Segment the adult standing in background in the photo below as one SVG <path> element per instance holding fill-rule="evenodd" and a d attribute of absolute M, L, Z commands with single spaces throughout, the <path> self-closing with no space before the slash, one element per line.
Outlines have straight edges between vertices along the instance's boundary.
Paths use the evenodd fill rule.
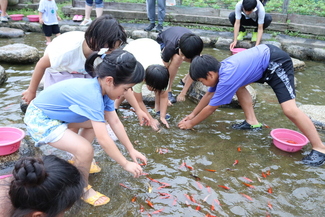
<path fill-rule="evenodd" d="M 8 14 L 6 13 L 8 2 L 8 0 L 0 0 L 1 17 L 0 20 L 2 22 L 8 22 Z"/>
<path fill-rule="evenodd" d="M 243 40 L 247 33 L 244 26 L 255 26 L 254 32 L 252 34 L 251 41 L 256 42 L 255 46 L 259 45 L 261 41 L 264 29 L 265 29 L 272 23 L 272 18 L 270 14 L 265 14 L 265 10 L 263 4 L 258 0 L 241 0 L 236 4 L 235 11 L 230 13 L 229 18 L 230 22 L 234 27 L 234 41 L 230 45 L 230 49 L 234 48 L 239 40 Z"/>
<path fill-rule="evenodd" d="M 158 24 L 155 31 L 160 32 L 163 30 L 163 24 L 165 17 L 166 0 L 151 0 L 146 0 L 147 12 L 148 18 L 150 22 L 150 24 L 143 30 L 146 31 L 151 31 L 156 25 L 155 26 L 156 14 L 156 1 L 157 1 L 158 5 Z"/>
<path fill-rule="evenodd" d="M 90 17 L 91 17 L 91 13 L 93 5 L 93 0 L 86 0 L 85 3 L 85 17 L 83 21 L 80 25 L 84 26 L 89 25 L 92 21 Z M 100 17 L 103 13 L 103 9 L 104 5 L 103 0 L 95 0 L 96 12 L 96 18 Z"/>

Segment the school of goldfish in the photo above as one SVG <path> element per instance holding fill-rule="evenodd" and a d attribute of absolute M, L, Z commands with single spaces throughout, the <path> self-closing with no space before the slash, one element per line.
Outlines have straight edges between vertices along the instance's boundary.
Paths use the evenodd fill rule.
<path fill-rule="evenodd" d="M 158 195 L 161 201 L 162 200 L 168 201 L 169 206 L 173 206 L 177 204 L 181 204 L 190 207 L 197 212 L 203 212 L 204 207 L 205 217 L 212 217 L 217 216 L 216 206 L 223 206 L 220 201 L 216 198 L 212 198 L 211 195 L 212 190 L 210 186 L 205 185 L 201 178 L 197 175 L 196 175 L 194 167 L 190 165 L 183 161 L 178 169 L 185 170 L 189 171 L 189 175 L 196 181 L 197 188 L 203 191 L 205 189 L 208 193 L 205 198 L 201 200 L 194 195 L 184 193 L 184 197 L 180 198 L 178 194 L 178 197 L 170 193 L 160 191 L 166 188 L 173 188 L 170 184 L 163 182 L 153 178 L 146 173 L 141 174 L 148 179 L 146 192 L 156 194 L 156 199 Z M 144 215 L 150 216 L 157 215 L 164 212 L 166 209 L 166 207 L 159 207 L 154 204 L 151 200 L 149 196 L 144 200 L 137 200 L 137 195 L 134 195 L 130 200 L 131 203 L 139 203 L 139 212 Z M 240 177 L 243 185 L 253 190 L 256 189 L 255 185 L 253 180 L 247 177 Z M 262 181 L 261 179 L 266 178 L 271 175 L 271 170 L 261 171 L 261 175 L 255 177 L 257 180 L 259 185 L 261 185 Z M 274 208 L 269 200 L 265 206 L 268 211 L 266 211 L 266 216 L 271 216 L 269 212 Z M 219 184 L 221 185 L 216 185 L 221 188 L 218 190 L 232 191 L 232 188 L 224 184 Z M 157 148 L 156 151 L 159 154 L 167 154 L 169 149 L 165 148 Z M 254 201 L 254 199 L 249 195 L 239 192 L 240 196 L 241 195 L 249 201 Z M 265 186 L 265 194 L 272 194 L 273 190 L 271 186 Z M 215 173 L 218 171 L 210 167 L 203 169 L 208 172 Z M 130 187 L 120 182 L 120 186 L 121 186 L 129 190 L 133 190 Z M 240 163 L 238 160 L 234 160 L 232 166 L 235 167 Z M 237 147 L 237 151 L 240 152 L 242 151 L 242 147 Z M 227 171 L 236 171 L 233 169 L 229 169 L 228 167 Z M 209 206 L 209 212 L 206 211 Z"/>

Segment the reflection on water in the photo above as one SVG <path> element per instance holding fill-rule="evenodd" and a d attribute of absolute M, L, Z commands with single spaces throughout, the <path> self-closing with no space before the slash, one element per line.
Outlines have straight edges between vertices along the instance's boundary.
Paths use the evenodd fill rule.
<path fill-rule="evenodd" d="M 126 128 L 130 138 L 134 142 L 136 148 L 148 157 L 148 165 L 144 166 L 144 170 L 151 178 L 170 185 L 166 188 L 160 183 L 152 181 L 145 176 L 135 179 L 128 173 L 123 170 L 104 153 L 96 159 L 103 170 L 98 174 L 91 175 L 90 182 L 94 189 L 109 196 L 112 200 L 107 206 L 93 208 L 85 203 L 78 216 L 147 216 L 155 211 L 162 209 L 159 216 L 205 216 L 209 213 L 216 216 L 265 216 L 269 213 L 272 216 L 323 216 L 325 211 L 324 201 L 325 189 L 325 169 L 305 166 L 300 164 L 300 159 L 312 149 L 309 144 L 302 152 L 294 153 L 286 153 L 275 148 L 269 135 L 272 128 L 283 127 L 298 130 L 283 114 L 271 89 L 265 85 L 253 84 L 254 88 L 258 91 L 255 109 L 259 121 L 271 127 L 258 133 L 243 131 L 235 131 L 230 128 L 231 123 L 243 120 L 243 112 L 239 109 L 224 108 L 217 111 L 205 121 L 197 126 L 194 131 L 184 131 L 177 128 L 177 123 L 194 108 L 195 104 L 188 100 L 170 107 L 168 111 L 172 116 L 170 123 L 171 129 L 164 129 L 159 133 L 155 133 L 148 127 L 139 127 L 136 116 L 132 112 L 125 110 L 120 110 L 120 117 Z M 0 87 L 1 100 L 0 105 L 0 126 L 16 126 L 25 130 L 19 105 L 21 92 L 27 88 L 34 65 L 14 65 L 2 64 L 9 77 L 8 81 Z M 307 62 L 307 69 L 303 72 L 295 73 L 298 80 L 297 95 L 297 102 L 303 104 L 310 104 L 321 105 L 325 103 L 324 63 Z M 0 39 L 0 47 L 9 43 L 25 43 L 44 51 L 44 40 L 42 34 L 30 33 L 23 38 L 17 39 Z M 221 60 L 229 56 L 230 52 L 213 49 L 205 48 L 204 53 L 212 54 Z M 188 64 L 184 63 L 175 81 L 179 80 L 188 71 Z M 164 154 L 157 153 L 157 148 L 164 148 L 169 151 Z M 174 90 L 176 94 L 180 92 L 181 86 L 174 84 Z M 153 187 L 153 191 L 148 193 L 148 183 Z M 146 200 L 151 201 L 154 208 L 149 207 Z M 253 185 L 253 187 L 244 186 L 243 182 Z M 261 173 L 271 172 L 264 178 Z M 125 184 L 129 189 L 122 187 L 119 183 Z M 325 141 L 325 135 L 320 133 L 323 141 Z M 123 153 L 127 155 L 126 150 L 120 147 Z M 225 186 L 231 188 L 227 190 L 219 186 Z M 135 195 L 136 201 L 130 202 Z M 184 167 L 183 161 L 190 167 Z M 201 179 L 198 181 L 191 174 Z M 239 164 L 233 165 L 236 159 Z M 251 179 L 251 183 L 243 177 Z M 67 216 L 74 216 L 68 212 Z M 268 192 L 271 187 L 272 193 Z"/>

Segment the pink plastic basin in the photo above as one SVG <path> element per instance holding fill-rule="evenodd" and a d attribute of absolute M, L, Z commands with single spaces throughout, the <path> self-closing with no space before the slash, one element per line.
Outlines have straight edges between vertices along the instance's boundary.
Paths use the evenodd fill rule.
<path fill-rule="evenodd" d="M 25 132 L 22 130 L 18 128 L 12 127 L 0 127 L 0 156 L 7 155 L 8 155 L 15 152 L 19 149 L 21 142 L 25 135 Z"/>
<path fill-rule="evenodd" d="M 19 21 L 23 19 L 24 15 L 22 14 L 12 14 L 14 15 L 10 15 L 10 18 L 15 21 Z"/>
<path fill-rule="evenodd" d="M 289 152 L 296 152 L 302 149 L 309 141 L 306 136 L 296 131 L 288 129 L 280 128 L 276 128 L 278 129 L 273 129 L 270 134 L 272 135 L 274 145 L 278 148 L 284 151 Z"/>
<path fill-rule="evenodd" d="M 39 15 L 27 15 L 27 19 L 28 18 L 30 22 L 39 22 Z"/>
<path fill-rule="evenodd" d="M 236 54 L 242 51 L 247 50 L 246 48 L 234 48 L 231 50 L 232 54 Z"/>

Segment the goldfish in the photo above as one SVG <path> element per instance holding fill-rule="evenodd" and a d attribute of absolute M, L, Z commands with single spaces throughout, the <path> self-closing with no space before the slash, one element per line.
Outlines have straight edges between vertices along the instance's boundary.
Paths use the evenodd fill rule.
<path fill-rule="evenodd" d="M 126 184 L 120 183 L 119 184 L 119 185 L 125 188 L 130 189 L 130 188 L 125 185 Z"/>
<path fill-rule="evenodd" d="M 243 182 L 244 186 L 245 184 L 246 186 L 251 188 L 255 188 L 256 187 L 250 184 L 246 183 Z"/>
<path fill-rule="evenodd" d="M 146 201 L 149 206 L 153 208 L 154 208 L 153 204 L 151 203 L 152 202 L 147 199 Z"/>
<path fill-rule="evenodd" d="M 247 199 L 252 201 L 253 199 L 249 196 L 245 194 L 241 193 L 243 196 L 247 198 Z"/>
<path fill-rule="evenodd" d="M 160 209 L 153 212 L 151 213 L 153 214 L 157 214 L 163 211 L 165 209 L 163 208 Z"/>
<path fill-rule="evenodd" d="M 231 189 L 230 188 L 226 186 L 220 185 L 218 185 L 218 186 L 227 190 Z"/>
<path fill-rule="evenodd" d="M 137 197 L 138 196 L 134 196 L 131 200 L 131 202 L 135 202 Z"/>
<path fill-rule="evenodd" d="M 270 186 L 267 191 L 268 193 L 272 194 L 273 192 L 272 188 Z"/>
<path fill-rule="evenodd" d="M 216 170 L 210 169 L 204 169 L 207 171 L 212 172 L 216 172 Z"/>
<path fill-rule="evenodd" d="M 235 160 L 235 163 L 234 161 L 233 166 L 238 164 L 239 161 L 237 160 Z"/>
<path fill-rule="evenodd" d="M 240 152 L 241 152 L 241 147 L 237 147 L 237 151 Z"/>

